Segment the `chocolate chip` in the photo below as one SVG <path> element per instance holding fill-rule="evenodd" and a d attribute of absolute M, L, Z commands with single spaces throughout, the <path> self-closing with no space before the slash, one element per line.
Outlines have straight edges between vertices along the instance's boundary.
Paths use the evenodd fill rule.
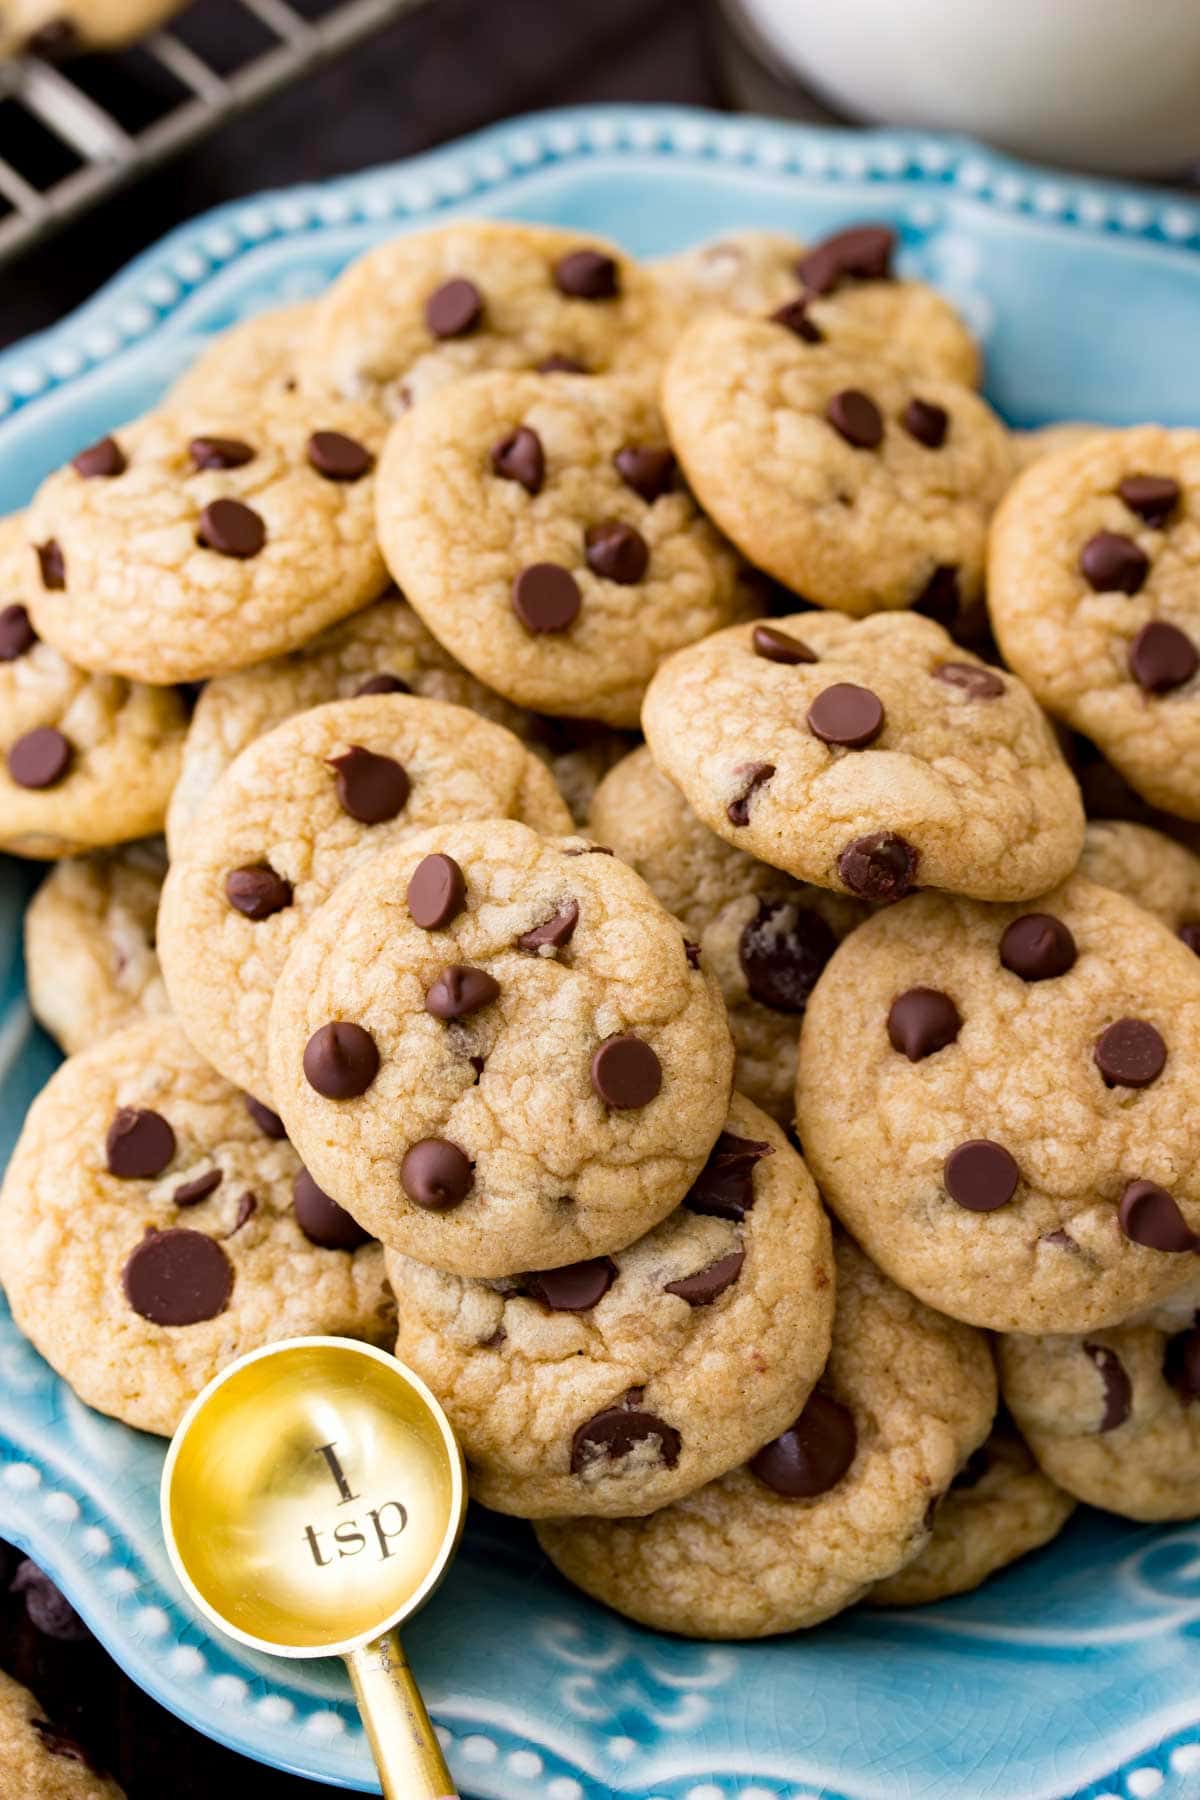
<path fill-rule="evenodd" d="M 837 392 L 828 402 L 825 413 L 826 420 L 851 447 L 874 450 L 882 441 L 884 430 L 883 419 L 876 404 L 868 395 L 857 389 L 847 389 Z"/>
<path fill-rule="evenodd" d="M 745 1260 L 745 1249 L 737 1248 L 693 1274 L 665 1284 L 663 1291 L 686 1301 L 693 1308 L 711 1304 L 737 1280 Z"/>
<path fill-rule="evenodd" d="M 1049 1244 L 1075 1252 L 1079 1251 L 1079 1246 L 1076 1240 L 1064 1229 L 1058 1229 L 1042 1235 L 1038 1241 L 1042 1243 Z"/>
<path fill-rule="evenodd" d="M 225 893 L 229 905 L 248 919 L 257 922 L 267 918 L 289 907 L 293 900 L 293 885 L 266 864 L 245 866 L 229 871 L 225 879 Z"/>
<path fill-rule="evenodd" d="M 819 693 L 807 710 L 807 724 L 813 735 L 831 746 L 846 748 L 863 748 L 873 742 L 882 731 L 885 721 L 884 705 L 872 690 L 852 683 L 837 683 Z"/>
<path fill-rule="evenodd" d="M 218 499 L 205 506 L 200 515 L 197 534 L 199 543 L 222 555 L 242 560 L 252 558 L 261 551 L 266 541 L 266 527 L 260 515 L 242 502 L 230 499 Z"/>
<path fill-rule="evenodd" d="M 1141 589 L 1149 570 L 1149 559 L 1136 542 L 1123 534 L 1103 531 L 1093 536 L 1085 545 L 1079 559 L 1080 571 L 1094 592 L 1121 592 L 1132 596 Z"/>
<path fill-rule="evenodd" d="M 1181 490 L 1179 483 L 1171 477 L 1145 474 L 1134 474 L 1123 479 L 1118 485 L 1117 492 L 1126 506 L 1152 528 L 1160 529 L 1164 526 L 1180 500 Z"/>
<path fill-rule="evenodd" d="M 662 1069 L 658 1056 L 648 1043 L 632 1034 L 623 1034 L 609 1038 L 599 1045 L 591 1057 L 590 1072 L 593 1089 L 602 1102 L 611 1109 L 624 1110 L 639 1108 L 652 1102 L 661 1091 Z"/>
<path fill-rule="evenodd" d="M 535 366 L 536 372 L 545 375 L 558 373 L 583 375 L 589 373 L 584 364 L 573 357 L 558 353 L 552 353 Z"/>
<path fill-rule="evenodd" d="M 310 1036 L 303 1055 L 303 1069 L 309 1086 L 331 1100 L 358 1097 L 370 1087 L 378 1071 L 380 1059 L 374 1039 L 366 1029 L 351 1021 L 334 1021 L 324 1025 Z"/>
<path fill-rule="evenodd" d="M 35 547 L 43 588 L 49 591 L 64 590 L 66 585 L 65 560 L 60 546 L 55 538 Z"/>
<path fill-rule="evenodd" d="M 959 616 L 961 600 L 957 566 L 953 565 L 939 564 L 934 569 L 921 592 L 913 602 L 912 611 L 929 618 L 947 630 L 952 628 Z"/>
<path fill-rule="evenodd" d="M 944 407 L 914 397 L 907 404 L 901 416 L 901 422 L 904 429 L 912 438 L 927 448 L 938 449 L 944 444 L 949 426 L 949 414 Z"/>
<path fill-rule="evenodd" d="M 424 312 L 425 322 L 430 333 L 439 340 L 452 339 L 471 333 L 480 324 L 483 314 L 483 299 L 476 285 L 466 278 L 459 277 L 450 279 L 437 288 L 427 299 Z"/>
<path fill-rule="evenodd" d="M 775 627 L 757 623 L 752 630 L 752 648 L 759 657 L 776 663 L 788 665 L 812 664 L 819 660 L 817 654 L 801 640 Z"/>
<path fill-rule="evenodd" d="M 1002 1145 L 986 1139 L 975 1139 L 959 1145 L 946 1156 L 943 1167 L 946 1191 L 957 1204 L 967 1210 L 984 1213 L 999 1209 L 1011 1201 L 1018 1186 L 1020 1171 L 1014 1158 Z"/>
<path fill-rule="evenodd" d="M 11 1592 L 23 1595 L 26 1614 L 34 1628 L 44 1636 L 59 1642 L 78 1643 L 86 1641 L 91 1635 L 89 1629 L 51 1578 L 30 1559 L 23 1559 L 18 1566 L 10 1588 Z"/>
<path fill-rule="evenodd" d="M 500 984 L 484 970 L 466 965 L 450 965 L 443 970 L 427 990 L 424 1003 L 426 1011 L 438 1018 L 448 1020 L 469 1016 L 494 1002 L 500 993 Z"/>
<path fill-rule="evenodd" d="M 589 1310 L 596 1305 L 616 1280 L 618 1272 L 616 1264 L 606 1255 L 546 1271 L 531 1273 L 523 1278 L 522 1289 L 553 1311 L 577 1312 Z"/>
<path fill-rule="evenodd" d="M 226 470 L 243 466 L 253 460 L 256 453 L 252 446 L 239 439 L 201 435 L 192 439 L 188 447 L 189 455 L 197 471 Z"/>
<path fill-rule="evenodd" d="M 1103 1382 L 1104 1394 L 1104 1410 L 1099 1428 L 1101 1434 L 1119 1427 L 1128 1418 L 1131 1408 L 1132 1391 L 1129 1377 L 1116 1353 L 1108 1347 L 1093 1343 L 1085 1343 L 1082 1348 L 1096 1368 Z"/>
<path fill-rule="evenodd" d="M 701 966 L 701 945 L 689 940 L 684 940 L 685 955 L 688 967 L 697 971 Z"/>
<path fill-rule="evenodd" d="M 374 467 L 375 457 L 359 440 L 336 431 L 318 430 L 309 437 L 306 447 L 307 460 L 316 473 L 326 479 L 342 483 L 356 483 Z"/>
<path fill-rule="evenodd" d="M 1127 660 L 1130 673 L 1144 691 L 1151 693 L 1163 693 L 1183 685 L 1195 674 L 1198 664 L 1197 651 L 1190 638 L 1179 627 L 1164 621 L 1151 621 L 1141 627 L 1130 643 Z"/>
<path fill-rule="evenodd" d="M 578 904 L 572 900 L 543 923 L 520 935 L 517 940 L 518 948 L 527 951 L 537 951 L 545 945 L 556 949 L 565 946 L 571 938 L 578 922 L 579 910 Z"/>
<path fill-rule="evenodd" d="M 380 673 L 365 680 L 354 690 L 352 698 L 392 694 L 410 694 L 412 690 L 406 681 L 390 673 Z"/>
<path fill-rule="evenodd" d="M 819 1392 L 814 1392 L 793 1425 L 756 1454 L 749 1463 L 751 1473 L 775 1492 L 787 1498 L 814 1498 L 829 1491 L 844 1477 L 854 1460 L 857 1447 L 857 1431 L 852 1413 L 842 1404 Z"/>
<path fill-rule="evenodd" d="M 888 1036 L 893 1048 L 907 1057 L 910 1062 L 920 1061 L 955 1042 L 962 1025 L 961 1016 L 953 1000 L 945 992 L 927 987 L 915 987 L 898 996 L 889 1010 L 887 1025 Z"/>
<path fill-rule="evenodd" d="M 753 1173 L 757 1162 L 774 1153 L 773 1147 L 765 1141 L 748 1140 L 724 1131 L 719 1136 L 706 1164 L 682 1202 L 688 1210 L 700 1215 L 717 1217 L 741 1223 L 754 1205 Z"/>
<path fill-rule="evenodd" d="M 981 665 L 956 662 L 940 664 L 933 672 L 935 678 L 964 692 L 972 699 L 981 700 L 997 698 L 1006 691 L 1005 681 L 994 671 Z"/>
<path fill-rule="evenodd" d="M 124 473 L 128 462 L 113 436 L 105 436 L 72 458 L 72 466 L 79 475 L 85 479 L 100 478 L 112 478 Z"/>
<path fill-rule="evenodd" d="M 44 726 L 35 728 L 17 739 L 10 748 L 7 757 L 8 770 L 14 782 L 25 789 L 41 790 L 55 786 L 69 771 L 74 753 L 70 741 L 54 727 Z"/>
<path fill-rule="evenodd" d="M 244 1093 L 243 1098 L 247 1112 L 260 1131 L 270 1140 L 285 1141 L 287 1137 L 286 1129 L 279 1115 L 248 1093 Z"/>
<path fill-rule="evenodd" d="M 442 1210 L 459 1205 L 473 1185 L 473 1167 L 467 1155 L 456 1145 L 442 1138 L 427 1138 L 417 1142 L 406 1153 L 401 1166 L 401 1184 L 412 1203 L 428 1210 Z"/>
<path fill-rule="evenodd" d="M 919 852 L 898 834 L 881 831 L 854 840 L 841 851 L 838 858 L 838 874 L 848 890 L 860 897 L 876 902 L 890 902 L 903 898 L 913 887 L 919 859 Z"/>
<path fill-rule="evenodd" d="M 760 898 L 755 916 L 742 930 L 738 944 L 739 961 L 751 999 L 778 1012 L 802 1014 L 817 980 L 835 950 L 837 941 L 831 927 L 821 914 L 790 899 Z"/>
<path fill-rule="evenodd" d="M 671 1470 L 677 1466 L 682 1443 L 680 1433 L 656 1415 L 637 1405 L 624 1403 L 599 1412 L 578 1428 L 573 1437 L 570 1466 L 572 1474 L 578 1474 L 601 1458 L 615 1462 L 629 1454 L 636 1446 L 657 1440 L 660 1460 Z"/>
<path fill-rule="evenodd" d="M 452 857 L 438 852 L 422 858 L 410 878 L 406 892 L 407 906 L 414 923 L 424 930 L 442 929 L 456 917 L 465 904 L 466 884 L 462 869 Z"/>
<path fill-rule="evenodd" d="M 512 585 L 511 600 L 514 611 L 527 630 L 534 633 L 558 632 L 567 629 L 574 621 L 580 610 L 582 598 L 577 582 L 568 569 L 553 563 L 544 562 L 528 566 L 519 572 Z"/>
<path fill-rule="evenodd" d="M 528 426 L 520 426 L 493 445 L 490 455 L 492 469 L 498 477 L 517 482 L 532 496 L 540 491 L 544 481 L 545 465 L 543 446 L 538 434 Z"/>
<path fill-rule="evenodd" d="M 614 466 L 626 485 L 648 503 L 652 503 L 671 488 L 676 470 L 676 459 L 672 450 L 665 446 L 627 445 L 616 452 L 613 459 Z"/>
<path fill-rule="evenodd" d="M 824 335 L 807 313 L 808 300 L 804 297 L 799 297 L 783 304 L 769 315 L 770 321 L 779 324 L 804 341 L 813 344 L 824 341 Z"/>
<path fill-rule="evenodd" d="M 631 585 L 643 580 L 649 562 L 649 549 L 642 535 L 632 526 L 618 520 L 606 520 L 590 526 L 585 533 L 586 559 L 588 566 L 596 575 L 622 585 Z"/>
<path fill-rule="evenodd" d="M 1197 1240 L 1188 1228 L 1172 1195 L 1164 1188 L 1148 1180 L 1135 1178 L 1126 1185 L 1118 1205 L 1118 1221 L 1125 1236 L 1141 1246 L 1165 1252 L 1176 1253 L 1195 1250 Z"/>
<path fill-rule="evenodd" d="M 567 254 L 556 263 L 553 271 L 555 284 L 561 293 L 569 297 L 590 300 L 604 300 L 614 298 L 620 292 L 617 264 L 612 256 L 589 248 L 584 248 Z"/>
<path fill-rule="evenodd" d="M 0 662 L 12 662 L 24 655 L 39 641 L 25 606 L 19 603 L 13 603 L 0 610 Z"/>
<path fill-rule="evenodd" d="M 306 1238 L 319 1247 L 331 1250 L 352 1251 L 371 1241 L 371 1237 L 349 1213 L 320 1188 L 307 1169 L 302 1168 L 295 1177 L 293 1185 L 293 1208 L 296 1221 Z"/>
<path fill-rule="evenodd" d="M 225 1311 L 233 1285 L 233 1268 L 226 1253 L 212 1237 L 189 1229 L 176 1228 L 150 1232 L 138 1244 L 123 1267 L 123 1286 L 130 1308 L 152 1323 L 162 1326 L 181 1327 L 212 1319 Z"/>
<path fill-rule="evenodd" d="M 1018 917 L 1007 926 L 1000 940 L 999 955 L 1003 966 L 1027 983 L 1060 977 L 1071 969 L 1078 957 L 1073 934 L 1062 921 L 1051 915 L 1035 913 Z"/>
<path fill-rule="evenodd" d="M 1163 1376 L 1177 1391 L 1184 1400 L 1189 1402 L 1200 1397 L 1200 1331 L 1194 1327 L 1170 1337 L 1164 1349 Z"/>
<path fill-rule="evenodd" d="M 218 1168 L 214 1168 L 177 1186 L 172 1193 L 173 1203 L 178 1207 L 188 1207 L 199 1204 L 212 1195 L 222 1183 L 223 1172 Z"/>
<path fill-rule="evenodd" d="M 1156 1028 L 1147 1022 L 1136 1018 L 1124 1018 L 1107 1027 L 1097 1039 L 1094 1048 L 1094 1059 L 1106 1084 L 1110 1087 L 1144 1088 L 1155 1080 L 1165 1065 L 1167 1054 L 1165 1042 Z"/>
<path fill-rule="evenodd" d="M 732 773 L 743 778 L 742 790 L 727 806 L 727 817 L 736 828 L 749 824 L 750 802 L 758 791 L 775 773 L 775 765 L 763 762 L 738 764 Z"/>
<path fill-rule="evenodd" d="M 1200 922 L 1186 922 L 1179 927 L 1177 935 L 1195 954 L 1200 955 Z"/>
<path fill-rule="evenodd" d="M 256 1196 L 251 1191 L 245 1191 L 238 1199 L 234 1222 L 229 1232 L 225 1234 L 227 1238 L 232 1237 L 245 1225 L 255 1212 L 258 1204 Z"/>
<path fill-rule="evenodd" d="M 122 1107 L 114 1115 L 106 1135 L 106 1165 L 110 1173 L 122 1179 L 153 1179 L 165 1169 L 175 1155 L 176 1141 L 174 1131 L 166 1119 L 152 1110 Z"/>
<path fill-rule="evenodd" d="M 378 754 L 358 745 L 352 745 L 347 751 L 327 759 L 328 766 L 336 771 L 336 791 L 340 805 L 349 816 L 366 825 L 390 821 L 401 812 L 409 796 L 410 782 L 404 767 L 392 758 Z"/>
<path fill-rule="evenodd" d="M 830 236 L 808 250 L 796 263 L 796 272 L 810 294 L 827 294 L 849 279 L 880 280 L 889 278 L 896 234 L 888 226 L 868 224 L 845 229 Z"/>

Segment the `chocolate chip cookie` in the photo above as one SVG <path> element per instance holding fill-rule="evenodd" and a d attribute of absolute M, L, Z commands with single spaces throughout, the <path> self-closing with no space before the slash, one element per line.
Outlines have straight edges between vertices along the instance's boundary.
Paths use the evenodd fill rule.
<path fill-rule="evenodd" d="M 1200 1068 L 1200 965 L 1172 931 L 1123 896 L 1076 877 L 1030 906 L 988 906 L 932 893 L 917 895 L 870 918 L 832 958 L 812 994 L 801 1031 L 796 1121 L 808 1160 L 826 1201 L 882 1267 L 926 1302 L 967 1321 L 1003 1331 L 1091 1331 L 1168 1297 L 1190 1280 L 1200 1221 L 1194 1099 Z"/>
<path fill-rule="evenodd" d="M 684 932 L 631 869 L 581 838 L 545 838 L 514 820 L 450 822 L 377 854 L 339 886 L 299 939 L 278 982 L 270 1023 L 270 1077 L 274 1103 L 316 1179 L 388 1246 L 455 1274 L 495 1277 L 560 1267 L 611 1253 L 647 1232 L 675 1208 L 703 1168 L 728 1108 L 734 1054 L 716 982 L 690 956 Z"/>
<path fill-rule="evenodd" d="M 1200 955 L 1200 856 L 1157 830 L 1127 821 L 1089 821 L 1078 872 L 1090 880 L 1126 895 L 1167 924 L 1195 952 Z"/>
<path fill-rule="evenodd" d="M 99 1770 L 87 1749 L 49 1720 L 34 1694 L 0 1671 L 0 1790 L 15 1800 L 126 1800 L 123 1788 Z"/>
<path fill-rule="evenodd" d="M 212 338 L 170 387 L 163 403 L 166 407 L 187 411 L 206 408 L 215 394 L 245 393 L 252 412 L 262 392 L 275 390 L 294 391 L 297 381 L 298 350 L 308 329 L 313 308 L 307 301 L 269 309 L 248 317 Z"/>
<path fill-rule="evenodd" d="M 894 1286 L 847 1239 L 836 1246 L 837 1301 L 830 1361 L 816 1389 L 790 1428 L 760 1450 L 748 1463 L 651 1517 L 614 1520 L 582 1518 L 538 1525 L 538 1542 L 558 1569 L 593 1597 L 650 1627 L 695 1637 L 756 1638 L 812 1626 L 848 1606 L 922 1550 L 930 1540 L 935 1503 L 991 1427 L 997 1392 L 991 1354 L 982 1335 L 934 1313 Z"/>
<path fill-rule="evenodd" d="M 804 880 L 870 901 L 896 900 L 916 886 L 941 887 L 982 899 L 1003 900 L 1038 895 L 1070 873 L 1080 853 L 1084 821 L 1078 791 L 1047 722 L 1022 682 L 961 650 L 931 620 L 891 613 L 857 621 L 836 614 L 812 612 L 729 629 L 672 656 L 653 677 L 642 719 L 653 759 L 680 788 L 703 823 L 733 845 Z"/>

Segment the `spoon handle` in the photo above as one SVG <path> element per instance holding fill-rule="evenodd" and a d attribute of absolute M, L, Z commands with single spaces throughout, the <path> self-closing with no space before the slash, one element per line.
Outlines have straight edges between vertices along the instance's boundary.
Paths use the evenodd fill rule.
<path fill-rule="evenodd" d="M 431 1722 L 395 1629 L 350 1652 L 345 1659 L 382 1785 L 384 1800 L 459 1800 Z"/>

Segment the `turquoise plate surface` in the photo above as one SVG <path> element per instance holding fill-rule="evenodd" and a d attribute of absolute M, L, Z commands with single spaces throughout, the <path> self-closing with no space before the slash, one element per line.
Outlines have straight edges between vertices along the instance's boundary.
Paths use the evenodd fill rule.
<path fill-rule="evenodd" d="M 1200 422 L 1200 208 L 1171 195 L 1093 183 L 1008 162 L 965 142 L 909 133 L 845 134 L 668 108 L 565 110 L 517 122 L 400 166 L 230 205 L 178 230 L 64 324 L 0 357 L 0 511 L 24 504 L 44 472 L 150 403 L 211 333 L 260 308 L 316 293 L 357 252 L 391 233 L 461 212 L 543 220 L 610 235 L 647 255 L 738 225 L 777 226 L 813 236 L 847 219 L 887 217 L 902 229 L 904 268 L 939 284 L 965 312 L 987 346 L 990 396 L 1014 424 L 1072 417 Z M 706 1647 L 635 1630 L 567 1590 L 548 1569 L 525 1528 L 483 1514 L 474 1520 L 453 1574 L 408 1637 L 459 1784 L 483 1800 L 949 1800 L 1179 1800 L 1200 1795 L 1200 1528 L 1149 1529 L 1083 1513 L 1056 1545 L 969 1597 L 912 1614 L 851 1614 L 809 1635 L 744 1647 Z M 371 1761 L 340 1665 L 274 1663 L 214 1640 L 175 1586 L 160 1540 L 156 1497 L 163 1445 L 86 1410 L 0 1315 L 0 1531 L 45 1564 L 129 1675 L 190 1724 L 267 1763 L 372 1792 Z M 18 929 L 32 872 L 6 862 L 0 887 L 0 1148 L 10 1149 L 26 1105 L 58 1059 L 28 1020 Z"/>

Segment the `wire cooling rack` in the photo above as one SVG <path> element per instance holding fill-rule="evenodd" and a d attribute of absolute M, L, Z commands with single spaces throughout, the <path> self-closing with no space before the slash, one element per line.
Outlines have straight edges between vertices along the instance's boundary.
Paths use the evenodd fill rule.
<path fill-rule="evenodd" d="M 228 0 L 221 15 L 207 14 L 204 0 L 172 26 L 117 57 L 90 57 L 58 67 L 33 56 L 0 63 L 0 266 L 72 217 L 220 126 L 224 121 L 323 64 L 386 23 L 425 4 L 428 0 L 330 0 L 320 16 L 310 18 L 286 0 Z"/>

